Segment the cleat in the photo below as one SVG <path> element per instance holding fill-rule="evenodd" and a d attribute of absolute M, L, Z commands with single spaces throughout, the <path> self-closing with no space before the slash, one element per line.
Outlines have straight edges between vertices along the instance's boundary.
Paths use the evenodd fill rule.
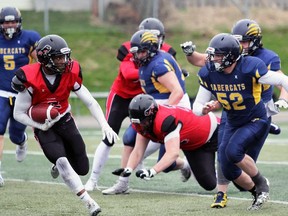
<path fill-rule="evenodd" d="M 98 188 L 97 181 L 95 181 L 90 178 L 89 178 L 84 187 L 85 187 L 85 190 L 89 192 L 96 190 L 101 190 Z"/>
<path fill-rule="evenodd" d="M 252 205 L 247 208 L 247 210 L 251 211 L 258 210 L 261 208 L 262 208 L 263 204 L 269 199 L 269 193 L 267 192 L 261 192 L 257 194 L 256 193 L 256 192 L 252 194 L 253 198 L 253 200 Z"/>
<path fill-rule="evenodd" d="M 107 189 L 102 191 L 102 194 L 105 195 L 110 195 L 125 194 L 129 194 L 129 189 L 128 182 L 123 182 L 125 181 L 118 180 L 116 184 L 115 184 L 111 187 Z"/>
<path fill-rule="evenodd" d="M 23 135 L 25 135 L 25 139 L 23 143 L 19 145 L 16 146 L 16 159 L 18 162 L 22 162 L 25 159 L 27 150 L 27 143 L 28 137 L 26 133 Z"/>
<path fill-rule="evenodd" d="M 281 128 L 277 125 L 275 123 L 271 123 L 270 126 L 270 128 L 269 133 L 272 134 L 277 135 L 281 133 Z"/>
<path fill-rule="evenodd" d="M 4 180 L 2 176 L 1 175 L 0 173 L 0 187 L 3 187 L 4 185 Z"/>
<path fill-rule="evenodd" d="M 263 205 L 267 200 L 268 202 L 269 196 L 269 186 L 270 184 L 268 179 L 266 178 L 265 177 L 265 183 L 263 185 L 259 185 L 262 187 L 260 187 L 256 185 L 256 191 L 252 193 L 253 198 L 252 205 L 247 208 L 247 210 L 259 210 Z"/>
<path fill-rule="evenodd" d="M 227 194 L 220 191 L 214 196 L 214 201 L 211 205 L 211 208 L 222 208 L 226 207 L 228 199 L 227 196 Z"/>
<path fill-rule="evenodd" d="M 59 172 L 56 166 L 57 165 L 53 165 L 51 168 L 50 173 L 52 177 L 52 178 L 56 179 L 59 175 Z"/>
<path fill-rule="evenodd" d="M 89 211 L 90 215 L 91 216 L 97 216 L 101 211 L 101 209 L 99 205 L 92 199 L 88 202 L 87 202 L 86 206 Z"/>

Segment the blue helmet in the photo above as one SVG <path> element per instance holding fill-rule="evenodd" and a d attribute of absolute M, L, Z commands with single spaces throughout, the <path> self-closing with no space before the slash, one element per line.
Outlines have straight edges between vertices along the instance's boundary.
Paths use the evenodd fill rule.
<path fill-rule="evenodd" d="M 17 8 L 13 7 L 5 7 L 1 9 L 0 14 L 0 32 L 6 37 L 11 39 L 12 38 L 16 35 L 20 33 L 22 28 L 22 19 L 20 11 Z M 9 28 L 5 27 L 4 29 L 4 22 L 12 22 L 14 21 L 17 23 L 16 28 Z"/>
<path fill-rule="evenodd" d="M 159 43 L 158 39 L 154 32 L 147 30 L 140 30 L 133 34 L 130 41 L 131 45 L 130 51 L 133 55 L 135 64 L 140 67 L 141 66 L 148 64 L 152 58 L 156 55 L 158 51 Z M 140 58 L 138 54 L 145 51 L 148 53 L 144 56 Z"/>
<path fill-rule="evenodd" d="M 242 47 L 238 40 L 230 34 L 224 33 L 220 33 L 213 37 L 210 41 L 209 46 L 206 50 L 207 55 L 208 53 L 207 61 L 208 65 L 206 64 L 207 65 L 209 70 L 213 69 L 219 72 L 222 72 L 225 68 L 229 67 L 240 58 L 242 51 Z M 221 63 L 213 62 L 215 55 L 222 55 L 223 57 L 221 61 Z"/>
<path fill-rule="evenodd" d="M 244 50 L 244 53 L 242 54 L 247 54 L 251 55 L 258 48 L 263 46 L 262 41 L 261 29 L 257 22 L 253 20 L 249 19 L 242 19 L 237 22 L 234 25 L 231 31 L 232 35 L 236 37 L 240 42 L 242 41 L 246 41 L 250 42 L 248 49 L 249 50 Z"/>

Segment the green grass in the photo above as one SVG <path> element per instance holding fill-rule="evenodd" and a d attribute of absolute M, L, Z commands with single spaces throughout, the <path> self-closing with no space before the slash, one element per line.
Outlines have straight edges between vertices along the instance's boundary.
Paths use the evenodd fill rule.
<path fill-rule="evenodd" d="M 212 214 L 216 216 L 221 215 L 237 216 L 249 214 L 250 215 L 265 215 L 286 216 L 288 208 L 287 188 L 286 185 L 288 170 L 288 162 L 287 158 L 288 148 L 286 140 L 288 136 L 285 132 L 277 136 L 270 135 L 260 154 L 258 166 L 263 174 L 270 180 L 271 186 L 270 201 L 260 211 L 254 212 L 247 212 L 246 208 L 250 205 L 251 198 L 249 193 L 239 192 L 231 185 L 229 189 L 228 197 L 229 197 L 228 207 L 224 209 L 211 209 L 210 207 L 215 191 L 210 192 L 203 189 L 192 179 L 185 183 L 181 183 L 179 172 L 172 172 L 168 174 L 160 173 L 149 181 L 140 180 L 133 175 L 130 181 L 130 186 L 132 190 L 131 194 L 127 195 L 107 196 L 102 195 L 100 191 L 90 193 L 93 198 L 100 204 L 103 211 L 101 215 L 111 216 L 122 215 L 128 216 L 141 215 L 145 216 L 148 215 L 195 215 L 206 216 Z M 27 215 L 32 216 L 45 215 L 49 216 L 60 215 L 87 215 L 85 207 L 78 199 L 62 182 L 61 178 L 53 180 L 50 174 L 50 162 L 45 158 L 38 145 L 33 138 L 31 129 L 28 129 L 29 137 L 29 153 L 26 159 L 21 163 L 16 162 L 14 152 L 15 146 L 11 144 L 5 135 L 5 152 L 2 164 L 2 174 L 5 179 L 5 187 L 0 188 L 1 197 L 0 201 L 1 211 L 1 216 L 20 215 Z M 103 189 L 113 185 L 118 178 L 112 175 L 111 171 L 119 167 L 122 147 L 121 140 L 111 150 L 110 158 L 107 163 L 100 178 L 99 183 L 100 188 Z M 96 147 L 101 138 L 101 132 L 97 129 L 80 128 L 87 146 L 87 151 L 90 157 L 90 164 Z M 145 161 L 145 166 L 150 167 L 155 163 L 156 155 L 153 155 Z M 281 123 L 281 127 L 283 131 L 287 130 L 287 123 Z M 84 183 L 88 180 L 89 175 L 81 177 Z M 124 133 L 122 129 L 120 136 Z"/>

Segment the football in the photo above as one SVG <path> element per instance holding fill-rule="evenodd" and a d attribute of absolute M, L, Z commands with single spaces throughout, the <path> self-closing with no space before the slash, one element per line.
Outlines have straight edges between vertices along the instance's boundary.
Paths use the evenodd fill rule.
<path fill-rule="evenodd" d="M 46 119 L 51 120 L 55 119 L 59 114 L 58 109 L 53 106 L 50 104 L 45 103 L 41 103 L 41 104 L 34 105 L 29 108 L 27 112 L 28 116 L 33 120 L 36 122 L 41 123 L 45 123 L 45 121 Z"/>

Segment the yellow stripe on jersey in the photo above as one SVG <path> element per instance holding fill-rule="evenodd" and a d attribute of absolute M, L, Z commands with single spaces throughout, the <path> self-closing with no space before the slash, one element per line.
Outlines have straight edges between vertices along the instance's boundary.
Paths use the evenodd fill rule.
<path fill-rule="evenodd" d="M 160 93 L 169 93 L 170 91 L 164 86 L 160 83 L 158 82 L 157 81 L 155 77 L 155 73 L 153 71 L 152 74 L 151 80 L 155 89 Z"/>
<path fill-rule="evenodd" d="M 263 84 L 258 83 L 255 77 L 251 78 L 253 79 L 253 83 L 252 96 L 253 94 L 255 104 L 258 104 L 259 103 L 261 99 L 262 85 Z"/>

